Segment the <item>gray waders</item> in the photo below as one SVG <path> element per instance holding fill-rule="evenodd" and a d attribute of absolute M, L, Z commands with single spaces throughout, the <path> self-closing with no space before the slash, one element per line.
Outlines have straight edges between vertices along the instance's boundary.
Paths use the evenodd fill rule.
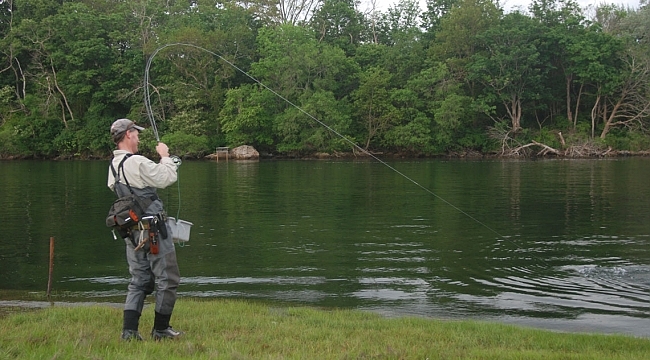
<path fill-rule="evenodd" d="M 139 242 L 141 232 L 144 238 L 149 238 L 149 230 L 138 230 L 137 226 L 131 229 L 129 237 L 125 237 L 126 251 L 126 256 L 131 276 L 124 308 L 124 329 L 138 330 L 139 318 L 142 312 L 146 296 L 156 291 L 155 298 L 155 311 L 154 328 L 162 330 L 169 327 L 169 320 L 173 311 L 177 296 L 176 292 L 180 281 L 180 275 L 171 232 L 165 221 L 161 224 L 166 227 L 167 236 L 163 237 L 160 233 L 156 235 L 158 250 L 157 254 L 153 254 L 151 250 L 151 241 L 147 241 L 140 249 L 135 250 Z M 131 188 L 136 195 L 149 198 L 156 197 L 145 213 L 153 215 L 163 213 L 163 205 L 161 200 L 157 198 L 155 189 L 148 187 L 144 189 Z M 125 194 L 129 191 L 126 186 L 118 182 L 115 186 L 118 194 Z"/>

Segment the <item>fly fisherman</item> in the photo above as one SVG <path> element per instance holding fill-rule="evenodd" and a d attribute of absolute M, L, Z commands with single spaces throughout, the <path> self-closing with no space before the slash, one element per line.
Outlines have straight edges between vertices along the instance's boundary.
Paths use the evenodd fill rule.
<path fill-rule="evenodd" d="M 162 201 L 157 197 L 156 190 L 165 188 L 177 181 L 177 166 L 169 156 L 168 146 L 160 141 L 155 149 L 161 158 L 159 164 L 141 155 L 134 155 L 138 152 L 139 132 L 144 129 L 128 119 L 118 119 L 112 124 L 110 132 L 117 149 L 113 151 L 113 157 L 108 173 L 108 187 L 120 197 L 127 195 L 132 191 L 138 197 L 151 201 L 145 212 L 144 219 L 122 234 L 126 244 L 126 255 L 131 277 L 125 302 L 122 340 L 143 340 L 138 330 L 139 320 L 143 309 L 145 297 L 156 290 L 154 327 L 151 334 L 154 340 L 179 337 L 182 333 L 173 329 L 170 325 L 170 320 L 177 297 L 176 293 L 180 277 L 171 231 L 167 225 Z"/>

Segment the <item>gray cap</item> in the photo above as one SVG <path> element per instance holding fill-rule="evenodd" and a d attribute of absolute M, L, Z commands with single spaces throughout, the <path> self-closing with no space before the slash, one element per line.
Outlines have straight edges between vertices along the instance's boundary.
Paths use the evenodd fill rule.
<path fill-rule="evenodd" d="M 141 132 L 145 128 L 135 125 L 134 121 L 124 118 L 123 119 L 119 119 L 114 122 L 111 126 L 110 132 L 113 139 L 114 140 L 120 139 L 123 134 L 128 130 L 132 129 L 136 129 Z"/>

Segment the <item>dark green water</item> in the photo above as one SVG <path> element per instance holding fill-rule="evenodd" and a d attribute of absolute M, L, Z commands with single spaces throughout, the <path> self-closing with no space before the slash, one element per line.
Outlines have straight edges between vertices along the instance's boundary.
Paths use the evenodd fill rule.
<path fill-rule="evenodd" d="M 194 223 L 188 245 L 177 248 L 182 277 L 180 292 L 183 297 L 241 298 L 320 306 L 367 309 L 391 316 L 407 315 L 446 318 L 479 318 L 568 331 L 615 332 L 650 337 L 650 212 L 650 158 L 606 160 L 484 161 L 453 161 L 433 160 L 389 162 L 392 166 L 433 193 L 429 193 L 377 161 L 334 161 L 184 162 L 180 170 L 180 218 Z M 114 241 L 103 220 L 114 195 L 106 188 L 107 161 L 52 162 L 48 161 L 0 162 L 0 215 L 3 225 L 0 234 L 0 289 L 44 292 L 47 286 L 50 235 L 56 238 L 53 290 L 60 295 L 95 301 L 121 301 L 129 279 L 122 241 Z M 159 192 L 173 217 L 179 209 L 179 189 L 175 186 Z"/>

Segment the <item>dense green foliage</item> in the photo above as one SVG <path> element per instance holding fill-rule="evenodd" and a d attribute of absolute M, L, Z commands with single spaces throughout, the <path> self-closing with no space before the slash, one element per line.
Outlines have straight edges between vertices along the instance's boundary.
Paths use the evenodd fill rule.
<path fill-rule="evenodd" d="M 154 51 L 168 44 L 184 43 L 196 46 L 167 46 L 153 59 L 149 73 L 150 102 L 162 138 L 176 154 L 193 157 L 204 156 L 218 146 L 252 145 L 264 153 L 294 155 L 321 152 L 347 152 L 355 149 L 341 135 L 367 150 L 425 155 L 465 151 L 517 153 L 533 140 L 565 152 L 572 147 L 624 150 L 650 149 L 650 137 L 646 132 L 650 119 L 650 6 L 643 0 L 639 9 L 628 9 L 610 4 L 582 10 L 573 0 L 533 0 L 529 9 L 506 13 L 495 0 L 428 0 L 424 11 L 415 0 L 401 0 L 385 12 L 365 11 L 354 0 L 294 0 L 233 2 L 225 0 L 188 1 L 130 0 L 0 0 L 0 157 L 107 156 L 113 147 L 107 132 L 111 121 L 126 116 L 148 127 L 144 96 L 144 68 Z M 142 139 L 153 143 L 153 134 L 147 130 Z"/>

